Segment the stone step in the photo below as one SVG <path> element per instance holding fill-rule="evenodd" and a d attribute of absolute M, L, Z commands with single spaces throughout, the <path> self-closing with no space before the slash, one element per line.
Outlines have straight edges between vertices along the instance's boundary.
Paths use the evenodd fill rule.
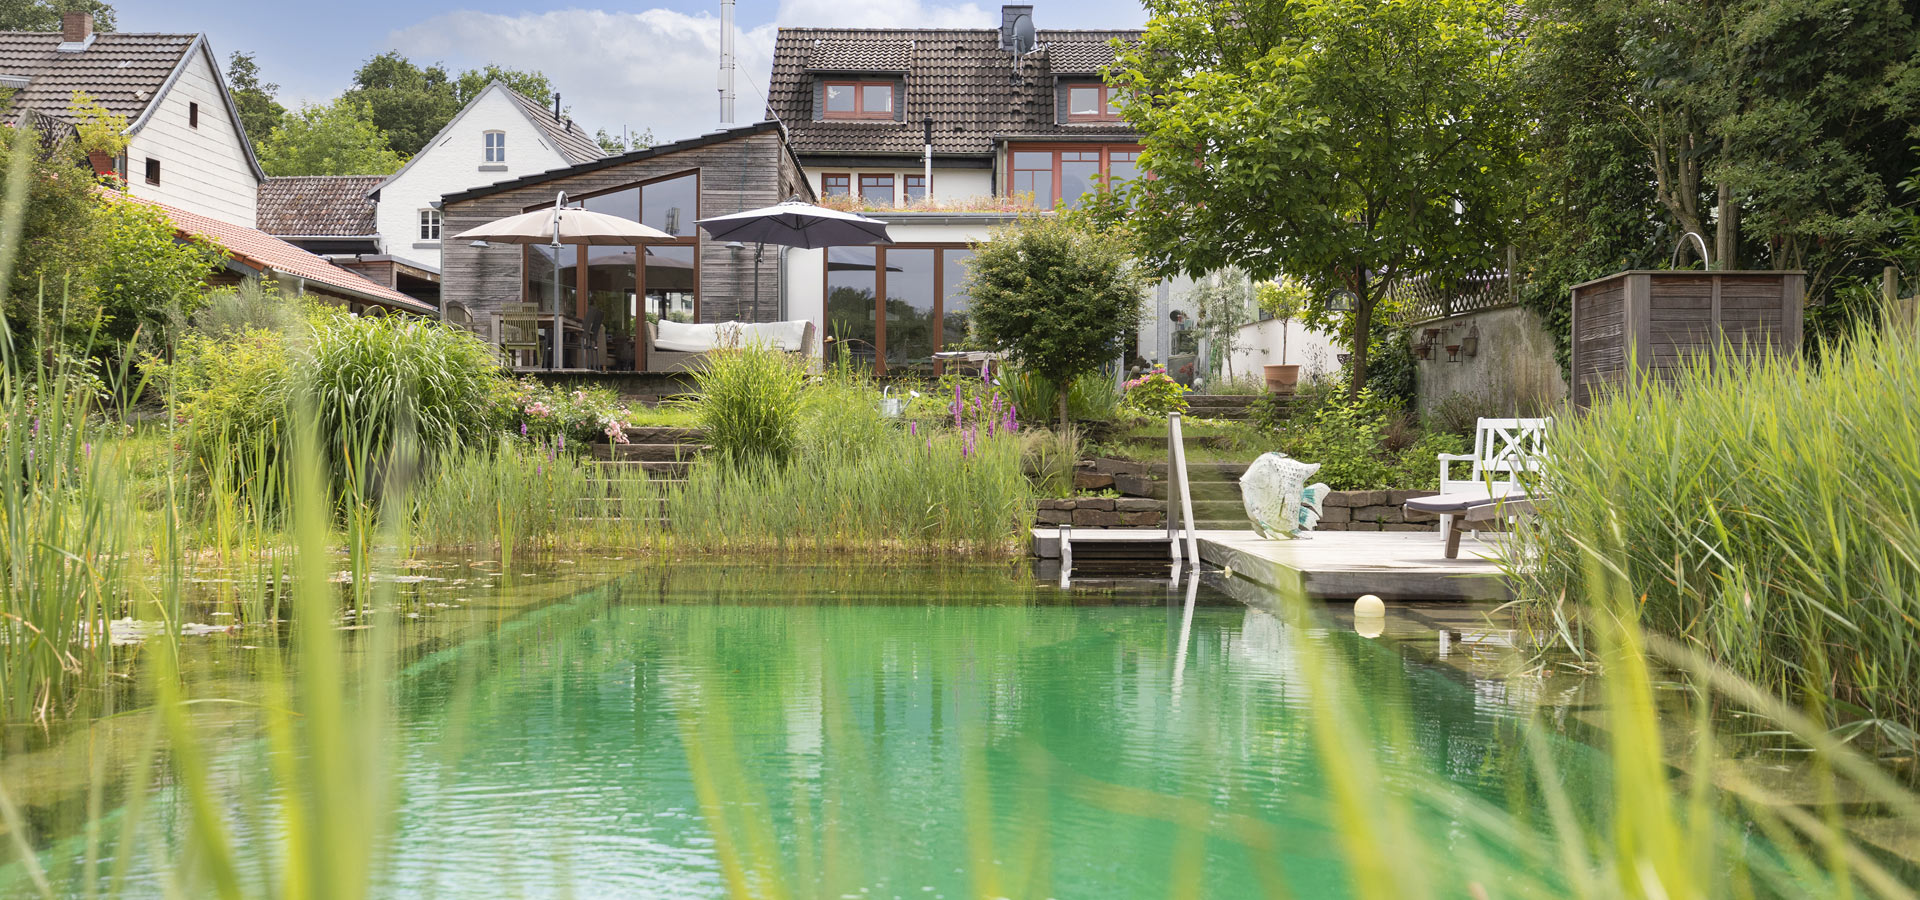
<path fill-rule="evenodd" d="M 703 435 L 699 429 L 670 426 L 628 426 L 624 430 L 629 443 L 644 444 L 698 444 L 702 442 Z"/>
<path fill-rule="evenodd" d="M 594 451 L 596 458 L 607 460 L 674 461 L 691 461 L 707 448 L 702 445 L 671 443 L 629 443 L 625 444 L 595 444 Z"/>

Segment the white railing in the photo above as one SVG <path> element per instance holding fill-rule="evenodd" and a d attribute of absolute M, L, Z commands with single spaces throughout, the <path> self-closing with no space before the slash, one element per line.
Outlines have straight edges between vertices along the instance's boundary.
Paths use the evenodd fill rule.
<path fill-rule="evenodd" d="M 1194 519 L 1190 485 L 1185 458 L 1180 413 L 1169 414 L 1168 451 L 1168 503 L 1167 524 L 1171 558 L 1177 563 L 1182 560 L 1181 529 L 1183 523 L 1187 558 L 1197 570 L 1200 562 L 1197 540 L 1193 525 Z"/>

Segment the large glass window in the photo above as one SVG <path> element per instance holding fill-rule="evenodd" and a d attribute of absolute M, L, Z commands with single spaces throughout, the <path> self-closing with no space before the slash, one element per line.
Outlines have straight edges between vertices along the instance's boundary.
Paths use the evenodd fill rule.
<path fill-rule="evenodd" d="M 1015 195 L 1028 194 L 1036 206 L 1051 207 L 1057 197 L 1053 185 L 1053 174 L 1056 160 L 1053 151 L 1014 151 L 1012 155 L 1011 193 Z"/>
<path fill-rule="evenodd" d="M 821 178 L 821 192 L 822 196 L 848 195 L 851 191 L 851 176 L 847 174 L 823 174 Z"/>
<path fill-rule="evenodd" d="M 941 286 L 942 309 L 941 326 L 941 350 L 957 350 L 965 347 L 970 331 L 970 296 L 962 290 L 968 267 L 974 254 L 971 249 L 942 249 Z"/>
<path fill-rule="evenodd" d="M 868 246 L 828 247 L 826 257 L 826 302 L 827 360 L 834 363 L 844 359 L 856 365 L 871 364 L 876 358 L 878 335 L 876 327 L 877 248 Z"/>
<path fill-rule="evenodd" d="M 697 281 L 696 248 L 691 245 L 652 245 L 645 248 L 643 273 L 648 313 L 655 317 L 678 322 L 693 322 L 697 320 Z"/>
<path fill-rule="evenodd" d="M 642 185 L 641 190 L 641 222 L 671 235 L 688 238 L 694 237 L 698 188 L 698 174 L 690 173 Z"/>
<path fill-rule="evenodd" d="M 1038 147 L 1030 145 L 1011 149 L 1008 188 L 1009 195 L 1031 194 L 1034 205 L 1045 208 L 1063 205 L 1077 209 L 1087 193 L 1100 189 L 1115 180 L 1125 180 L 1137 176 L 1139 148 L 1132 145 L 1105 146 L 1085 145 Z"/>
<path fill-rule="evenodd" d="M 886 324 L 883 343 L 885 355 L 885 372 L 934 375 L 933 352 L 935 348 L 939 286 L 935 270 L 938 251 L 930 248 L 890 248 L 885 252 L 886 278 Z"/>
<path fill-rule="evenodd" d="M 696 225 L 699 190 L 698 174 L 690 172 L 579 199 L 579 204 L 592 211 L 642 222 L 675 237 L 673 241 L 639 247 L 567 245 L 560 250 L 560 308 L 566 316 L 582 318 L 577 324 L 598 351 L 597 361 L 611 371 L 631 371 L 638 367 L 639 347 L 645 329 L 636 327 L 642 316 L 685 322 L 699 321 Z M 553 297 L 553 251 L 547 245 L 532 245 L 525 255 L 526 296 L 550 310 Z M 578 275 L 582 258 L 587 268 L 585 305 L 580 304 Z"/>
<path fill-rule="evenodd" d="M 903 189 L 905 202 L 910 204 L 925 200 L 927 195 L 927 185 L 924 175 L 907 175 L 904 179 Z"/>
<path fill-rule="evenodd" d="M 599 350 L 599 359 L 608 370 L 629 371 L 634 368 L 634 332 L 635 304 L 638 294 L 636 261 L 639 253 L 635 247 L 591 246 L 587 248 L 588 262 L 588 312 L 583 325 L 587 338 Z"/>
<path fill-rule="evenodd" d="M 842 354 L 855 365 L 872 365 L 878 374 L 937 374 L 942 367 L 933 356 L 937 350 L 961 348 L 968 337 L 968 299 L 961 289 L 972 251 L 962 246 L 938 245 L 896 246 L 883 247 L 844 247 L 828 249 L 827 310 L 830 360 Z M 874 299 L 884 293 L 884 306 Z"/>

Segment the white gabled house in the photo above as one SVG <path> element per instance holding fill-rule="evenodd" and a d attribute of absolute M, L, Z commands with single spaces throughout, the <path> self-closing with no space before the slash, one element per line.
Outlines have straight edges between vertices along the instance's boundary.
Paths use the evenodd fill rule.
<path fill-rule="evenodd" d="M 62 32 L 0 32 L 0 86 L 13 92 L 0 118 L 10 125 L 33 113 L 71 124 L 70 104 L 74 91 L 84 91 L 108 110 L 127 119 L 128 148 L 115 165 L 133 196 L 251 229 L 255 223 L 258 186 L 265 177 L 247 139 L 214 54 L 203 34 L 95 33 L 91 15 L 71 11 L 63 16 Z"/>
<path fill-rule="evenodd" d="M 381 182 L 367 195 L 376 202 L 376 226 L 382 255 L 439 272 L 441 262 L 441 197 L 528 175 L 602 159 L 605 155 L 599 145 L 569 118 L 495 81 L 470 102 L 401 169 Z"/>

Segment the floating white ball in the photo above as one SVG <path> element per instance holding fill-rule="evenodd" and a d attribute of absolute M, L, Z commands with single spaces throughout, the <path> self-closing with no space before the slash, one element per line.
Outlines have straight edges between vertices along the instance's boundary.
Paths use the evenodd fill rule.
<path fill-rule="evenodd" d="M 1377 595 L 1369 594 L 1357 599 L 1354 606 L 1354 614 L 1357 618 L 1362 617 L 1384 617 L 1386 610 L 1383 601 Z"/>

